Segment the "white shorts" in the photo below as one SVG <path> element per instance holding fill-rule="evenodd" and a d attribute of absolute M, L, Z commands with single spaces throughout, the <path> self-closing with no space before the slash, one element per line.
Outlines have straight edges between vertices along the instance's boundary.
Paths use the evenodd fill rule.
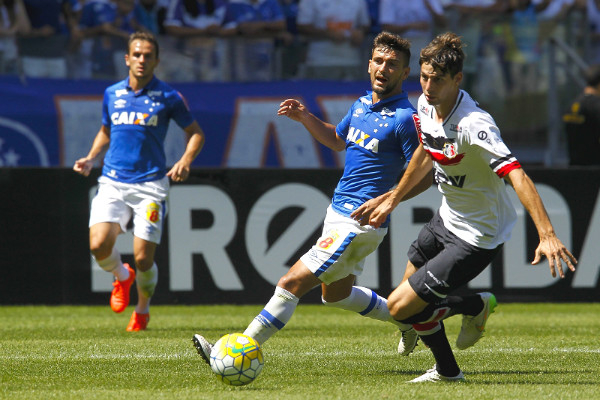
<path fill-rule="evenodd" d="M 139 183 L 127 183 L 117 182 L 102 175 L 98 180 L 98 190 L 91 204 L 89 226 L 104 222 L 119 223 L 123 232 L 127 232 L 127 226 L 133 215 L 133 232 L 136 237 L 159 244 L 161 238 L 163 221 L 167 213 L 167 200 L 169 188 L 169 178 L 165 177 L 159 180 Z"/>
<path fill-rule="evenodd" d="M 374 228 L 370 225 L 362 226 L 355 220 L 337 213 L 329 205 L 325 219 L 322 235 L 306 254 L 299 259 L 326 285 L 344 278 L 351 274 L 358 276 L 362 273 L 366 257 L 377 249 L 387 233 L 388 228 Z"/>

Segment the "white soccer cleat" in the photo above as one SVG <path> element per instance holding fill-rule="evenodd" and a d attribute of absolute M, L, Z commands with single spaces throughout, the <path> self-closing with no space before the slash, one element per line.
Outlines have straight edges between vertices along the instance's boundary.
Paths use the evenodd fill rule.
<path fill-rule="evenodd" d="M 409 356 L 409 354 L 413 352 L 417 344 L 418 339 L 418 335 L 414 328 L 410 327 L 409 329 L 405 330 L 400 330 L 401 334 L 401 338 L 398 345 L 398 353 L 403 356 Z"/>
<path fill-rule="evenodd" d="M 198 334 L 195 334 L 192 339 L 194 345 L 197 351 L 202 357 L 205 362 L 210 365 L 210 356 L 213 345 L 207 341 L 204 337 Z"/>
<path fill-rule="evenodd" d="M 479 293 L 484 304 L 483 310 L 475 316 L 463 315 L 461 330 L 457 338 L 456 343 L 457 348 L 461 350 L 467 349 L 469 347 L 474 345 L 483 335 L 486 323 L 491 313 L 493 313 L 497 303 L 495 296 L 491 293 L 485 292 L 483 293 Z"/>
<path fill-rule="evenodd" d="M 434 367 L 422 375 L 412 380 L 408 381 L 408 383 L 434 382 L 463 382 L 465 381 L 463 372 L 460 370 L 459 374 L 453 377 L 446 377 L 441 375 L 437 370 L 435 364 Z"/>

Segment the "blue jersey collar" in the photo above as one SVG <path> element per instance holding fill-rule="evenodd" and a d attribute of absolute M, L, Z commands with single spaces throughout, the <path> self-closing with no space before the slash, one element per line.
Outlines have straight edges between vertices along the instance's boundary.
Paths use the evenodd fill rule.
<path fill-rule="evenodd" d="M 408 93 L 403 90 L 402 92 L 398 94 L 388 98 L 380 100 L 378 103 L 373 104 L 372 96 L 373 92 L 371 91 L 367 91 L 367 95 L 365 97 L 368 99 L 369 103 L 369 108 L 372 109 L 384 105 L 395 102 L 399 100 L 406 99 L 408 98 Z"/>
<path fill-rule="evenodd" d="M 152 80 L 144 87 L 139 91 L 138 95 L 148 90 L 150 90 L 155 87 L 158 83 L 158 79 L 154 76 L 153 76 Z M 125 80 L 125 85 L 127 89 L 128 90 L 133 92 L 134 91 L 130 85 L 130 77 L 128 76 Z"/>

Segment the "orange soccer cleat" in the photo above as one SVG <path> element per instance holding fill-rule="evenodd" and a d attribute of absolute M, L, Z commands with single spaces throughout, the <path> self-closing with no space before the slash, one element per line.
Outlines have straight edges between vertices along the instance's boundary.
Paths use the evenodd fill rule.
<path fill-rule="evenodd" d="M 113 283 L 114 288 L 111 294 L 110 303 L 111 308 L 115 313 L 120 313 L 126 309 L 129 304 L 130 298 L 130 289 L 136 277 L 135 271 L 126 263 L 122 264 L 128 269 L 130 274 L 128 279 L 124 281 L 115 280 Z"/>
<path fill-rule="evenodd" d="M 144 314 L 139 314 L 134 311 L 132 315 L 129 323 L 125 331 L 131 332 L 145 330 L 149 321 L 150 317 L 150 313 Z"/>

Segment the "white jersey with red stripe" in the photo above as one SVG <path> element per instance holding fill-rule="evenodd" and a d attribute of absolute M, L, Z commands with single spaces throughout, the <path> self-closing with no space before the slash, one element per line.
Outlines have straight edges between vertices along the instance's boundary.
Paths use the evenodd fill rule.
<path fill-rule="evenodd" d="M 510 171 L 522 167 L 502 140 L 499 129 L 490 114 L 479 108 L 478 104 L 462 89 L 458 95 L 456 104 L 444 122 L 440 124 L 435 120 L 436 112 L 433 106 L 429 105 L 423 95 L 419 98 L 418 107 L 421 129 L 419 133 L 421 143 L 433 160 L 436 184 L 443 197 L 439 212 L 447 229 L 466 242 L 481 248 L 492 249 L 508 240 L 516 219 L 516 213 L 508 195 L 504 178 Z"/>

